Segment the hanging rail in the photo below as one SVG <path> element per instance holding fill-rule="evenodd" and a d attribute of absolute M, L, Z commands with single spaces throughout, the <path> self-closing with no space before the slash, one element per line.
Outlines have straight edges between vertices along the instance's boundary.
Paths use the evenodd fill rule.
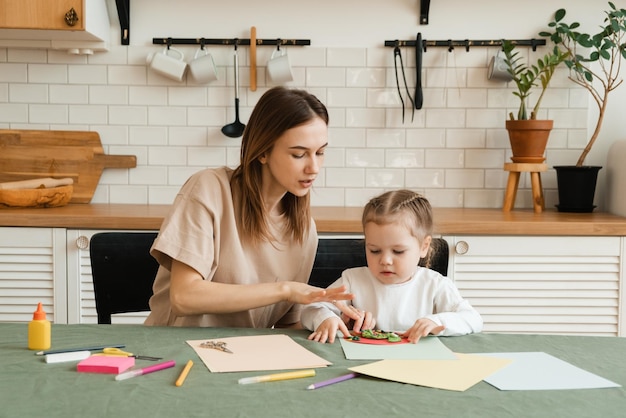
<path fill-rule="evenodd" d="M 469 51 L 470 47 L 498 46 L 502 46 L 502 40 L 466 40 L 422 40 L 422 47 L 425 52 L 428 47 L 447 47 L 450 51 L 456 47 L 462 47 Z M 534 52 L 537 46 L 541 46 L 546 45 L 546 39 L 522 39 L 520 40 L 509 40 L 514 46 L 531 46 Z M 386 40 L 384 44 L 385 47 L 415 47 L 417 42 L 416 40 Z"/>
<path fill-rule="evenodd" d="M 172 45 L 176 44 L 183 45 L 203 45 L 250 45 L 250 38 L 231 38 L 227 39 L 223 38 L 173 38 L 165 37 L 163 38 L 153 38 L 153 44 L 162 45 Z M 311 41 L 307 39 L 287 39 L 275 38 L 273 39 L 256 39 L 256 45 L 296 46 L 306 46 L 311 45 Z"/>

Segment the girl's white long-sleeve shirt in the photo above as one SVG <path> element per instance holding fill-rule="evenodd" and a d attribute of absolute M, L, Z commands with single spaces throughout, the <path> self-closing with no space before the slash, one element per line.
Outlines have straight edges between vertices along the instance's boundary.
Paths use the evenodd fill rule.
<path fill-rule="evenodd" d="M 348 286 L 346 291 L 354 294 L 354 300 L 341 303 L 351 303 L 355 308 L 372 313 L 376 321 L 376 329 L 399 332 L 409 330 L 419 318 L 427 318 L 446 328 L 438 336 L 454 336 L 480 332 L 483 325 L 482 317 L 460 294 L 452 280 L 431 269 L 418 267 L 411 279 L 401 284 L 386 285 L 379 282 L 371 273 L 367 267 L 359 267 L 345 270 L 340 278 L 328 287 Z M 327 318 L 340 315 L 339 309 L 330 303 L 316 303 L 303 306 L 301 318 L 302 325 L 309 330 L 315 330 Z"/>

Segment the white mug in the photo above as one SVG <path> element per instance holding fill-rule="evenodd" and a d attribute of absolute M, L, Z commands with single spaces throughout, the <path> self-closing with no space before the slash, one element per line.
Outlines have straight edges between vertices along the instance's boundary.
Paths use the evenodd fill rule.
<path fill-rule="evenodd" d="M 272 52 L 270 59 L 267 64 L 267 71 L 270 78 L 273 82 L 278 83 L 283 83 L 293 81 L 293 76 L 289 58 L 285 50 L 282 51 L 277 49 Z"/>
<path fill-rule="evenodd" d="M 195 83 L 204 84 L 217 80 L 217 69 L 212 55 L 206 50 L 201 48 L 196 51 L 193 59 L 189 64 L 189 71 L 192 79 Z"/>
<path fill-rule="evenodd" d="M 184 54 L 179 50 L 171 47 L 167 47 L 160 53 L 149 54 L 146 61 L 152 70 L 164 76 L 181 82 L 187 69 L 187 64 L 184 60 Z M 174 54 L 170 56 L 170 52 Z"/>
<path fill-rule="evenodd" d="M 507 70 L 508 67 L 505 62 L 505 57 L 501 56 L 499 50 L 498 53 L 491 58 L 488 69 L 488 79 L 497 80 L 507 82 L 512 81 L 513 77 Z"/>

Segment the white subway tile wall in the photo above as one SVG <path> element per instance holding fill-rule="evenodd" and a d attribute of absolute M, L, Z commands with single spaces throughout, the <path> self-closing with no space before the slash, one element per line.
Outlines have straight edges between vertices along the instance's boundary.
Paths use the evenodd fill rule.
<path fill-rule="evenodd" d="M 503 120 L 518 106 L 509 84 L 487 80 L 487 63 L 496 48 L 472 48 L 469 53 L 460 47 L 449 53 L 446 48 L 431 48 L 424 54 L 422 71 L 424 104 L 422 109 L 412 109 L 405 89 L 415 94 L 415 53 L 410 47 L 402 50 L 407 86 L 398 72 L 404 104 L 404 117 L 397 88 L 393 48 L 322 48 L 309 46 L 287 48 L 294 71 L 294 81 L 287 86 L 312 91 L 327 105 L 330 113 L 329 145 L 323 167 L 312 193 L 313 206 L 361 206 L 372 196 L 392 188 L 407 187 L 426 194 L 435 207 L 501 207 L 507 175 L 502 166 L 511 156 Z M 218 67 L 218 79 L 208 85 L 197 85 L 187 79 L 177 83 L 151 72 L 145 64 L 146 55 L 158 49 L 153 46 L 112 47 L 111 51 L 90 56 L 73 56 L 57 50 L 0 49 L 0 129 L 90 130 L 99 132 L 107 154 L 137 155 L 137 169 L 105 169 L 92 203 L 170 204 L 181 186 L 192 173 L 204 168 L 238 164 L 240 140 L 223 136 L 220 128 L 234 119 L 234 88 L 233 51 L 228 48 L 210 47 Z M 549 165 L 572 162 L 586 142 L 588 93 L 566 80 L 567 72 L 561 68 L 545 98 L 542 116 L 556 120 L 547 151 Z M 247 47 L 239 48 L 241 120 L 245 123 L 258 98 L 273 84 L 266 79 L 264 64 L 271 53 L 271 48 L 258 48 L 258 89 L 251 92 Z M 542 178 L 548 207 L 557 202 L 554 172 L 550 169 Z M 522 175 L 516 207 L 532 208 L 529 179 Z M 197 48 L 180 46 L 189 60 Z"/>

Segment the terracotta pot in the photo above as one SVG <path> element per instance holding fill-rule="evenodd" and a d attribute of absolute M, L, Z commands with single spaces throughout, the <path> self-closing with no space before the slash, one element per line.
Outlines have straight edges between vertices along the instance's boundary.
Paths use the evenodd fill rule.
<path fill-rule="evenodd" d="M 545 151 L 550 132 L 553 127 L 553 120 L 506 120 L 506 128 L 509 134 L 511 148 L 513 155 L 511 158 L 513 162 L 520 163 L 541 163 L 545 161 Z"/>

